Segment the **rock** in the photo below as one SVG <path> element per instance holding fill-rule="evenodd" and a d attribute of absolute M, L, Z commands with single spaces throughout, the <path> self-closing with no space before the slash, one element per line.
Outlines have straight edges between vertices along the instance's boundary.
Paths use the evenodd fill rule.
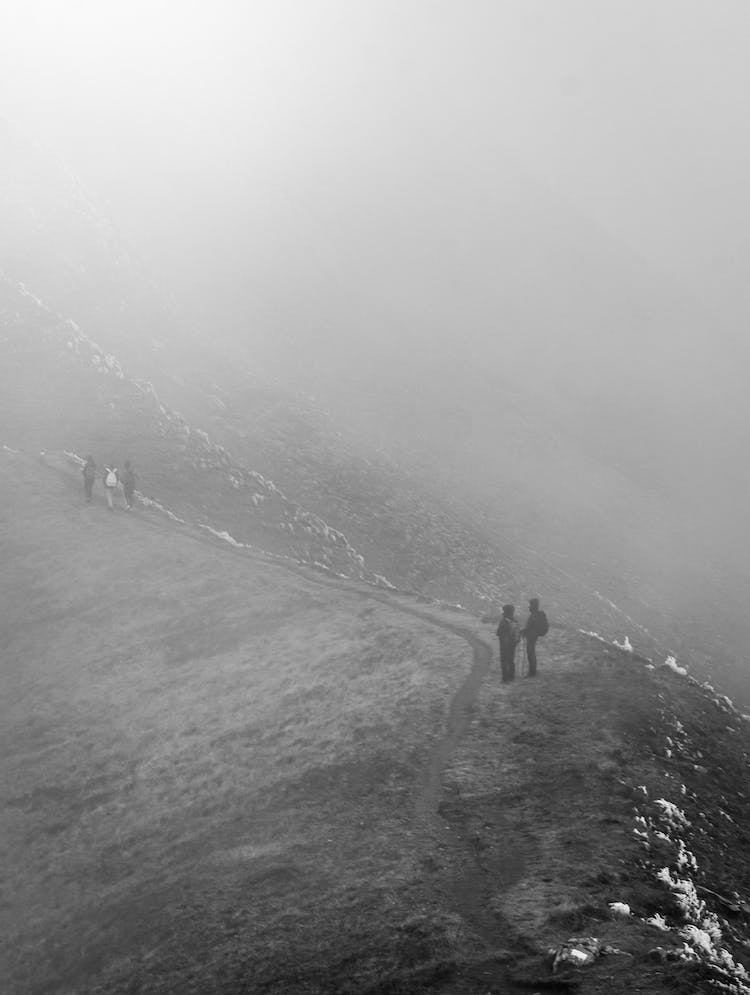
<path fill-rule="evenodd" d="M 551 949 L 549 953 L 552 960 L 552 969 L 553 973 L 561 968 L 568 967 L 583 968 L 591 965 L 601 953 L 601 942 L 594 937 L 585 937 L 583 938 L 572 938 L 556 947 Z"/>

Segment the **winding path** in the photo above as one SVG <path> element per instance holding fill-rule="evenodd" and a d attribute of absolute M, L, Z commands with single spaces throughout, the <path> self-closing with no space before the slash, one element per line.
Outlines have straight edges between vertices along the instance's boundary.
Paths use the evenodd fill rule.
<path fill-rule="evenodd" d="M 276 567 L 303 577 L 315 585 L 338 589 L 365 599 L 378 601 L 391 608 L 458 636 L 468 643 L 472 651 L 472 665 L 466 677 L 450 701 L 445 729 L 433 747 L 422 778 L 419 792 L 415 800 L 415 812 L 419 823 L 437 825 L 442 832 L 444 828 L 441 820 L 436 819 L 442 788 L 443 773 L 454 751 L 466 732 L 470 710 L 476 700 L 479 690 L 491 667 L 493 656 L 492 647 L 467 627 L 437 618 L 429 612 L 401 603 L 400 599 L 410 597 L 405 591 L 392 593 L 372 587 L 366 587 L 362 581 L 335 578 L 319 573 L 312 567 L 291 559 L 287 560 L 242 546 L 235 546 L 218 538 L 196 525 L 171 516 L 163 521 L 145 514 L 140 520 L 149 527 L 164 530 L 177 530 L 196 541 L 233 555 L 251 558 L 270 567 Z M 42 462 L 49 469 L 69 479 L 68 461 L 62 453 L 46 453 Z M 50 457 L 60 460 L 60 464 L 50 462 Z"/>

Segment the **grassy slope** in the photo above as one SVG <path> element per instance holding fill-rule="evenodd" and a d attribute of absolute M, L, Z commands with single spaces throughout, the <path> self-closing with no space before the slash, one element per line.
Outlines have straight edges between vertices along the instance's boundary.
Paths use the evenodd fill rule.
<path fill-rule="evenodd" d="M 740 664 L 747 638 L 738 596 L 747 587 L 747 571 L 712 547 L 713 533 L 695 529 L 671 506 L 665 507 L 620 474 L 587 462 L 579 467 L 562 443 L 544 462 L 548 479 L 540 484 L 532 468 L 519 460 L 516 472 L 528 483 L 501 481 L 488 506 L 469 498 L 478 488 L 471 474 L 438 460 L 441 478 L 420 481 L 407 461 L 404 468 L 371 452 L 352 433 L 341 434 L 315 405 L 247 380 L 244 371 L 221 387 L 226 371 L 209 365 L 200 379 L 204 390 L 182 387 L 163 375 L 155 377 L 194 425 L 204 425 L 230 451 L 222 453 L 160 406 L 158 399 L 131 381 L 102 373 L 101 357 L 68 348 L 72 328 L 9 282 L 0 281 L 0 337 L 4 359 L 0 366 L 0 415 L 4 441 L 25 450 L 58 448 L 94 453 L 99 462 L 134 458 L 147 492 L 191 520 L 203 519 L 256 546 L 324 564 L 350 576 L 361 576 L 363 568 L 380 572 L 400 586 L 483 610 L 501 600 L 521 600 L 540 591 L 553 616 L 621 639 L 626 633 L 645 654 L 675 653 L 697 671 L 717 678 L 733 697 L 749 701 L 748 678 Z M 522 495 L 534 479 L 541 495 L 552 493 L 563 516 L 544 514 Z M 261 468 L 289 490 L 286 498 L 241 466 Z M 346 534 L 354 549 L 306 512 L 312 510 Z M 618 526 L 608 539 L 591 523 L 605 520 Z M 514 443 L 517 452 L 532 450 L 520 428 Z M 634 571 L 631 555 L 649 565 L 645 572 Z M 564 500 L 565 480 L 577 483 Z M 228 410 L 215 395 L 214 390 L 230 401 Z M 491 452 L 483 464 L 494 465 Z"/>
<path fill-rule="evenodd" d="M 347 594 L 181 534 L 139 514 L 109 514 L 101 503 L 84 506 L 73 483 L 19 458 L 4 457 L 0 486 L 5 518 L 2 583 L 5 696 L 2 715 L 4 867 L 10 867 L 10 902 L 3 934 L 10 942 L 14 979 L 31 990 L 76 983 L 121 958 L 150 957 L 178 969 L 186 940 L 207 949 L 237 931 L 253 949 L 281 915 L 304 935 L 315 917 L 315 903 L 352 889 L 357 903 L 387 901 L 387 891 L 413 874 L 409 850 L 395 844 L 431 739 L 440 733 L 449 696 L 471 662 L 464 642 L 353 591 Z M 375 866 L 378 878 L 361 889 Z"/>
<path fill-rule="evenodd" d="M 0 842 L 8 886 L 1 906 L 5 989 L 14 992 L 370 992 L 509 992 L 541 989 L 551 982 L 542 952 L 572 935 L 593 933 L 630 955 L 605 959 L 574 980 L 585 992 L 703 990 L 704 974 L 647 957 L 654 946 L 678 947 L 682 940 L 634 920 L 611 920 L 608 901 L 627 901 L 641 917 L 660 910 L 679 926 L 677 910 L 653 875 L 676 858 L 653 834 L 650 854 L 633 837 L 635 806 L 651 817 L 657 796 L 679 801 L 694 824 L 686 839 L 699 861 L 701 884 L 722 894 L 750 892 L 750 869 L 742 850 L 750 803 L 738 788 L 746 772 L 748 740 L 742 723 L 670 673 L 650 675 L 628 657 L 570 631 L 553 631 L 543 644 L 540 679 L 504 688 L 486 669 L 480 623 L 443 609 L 275 566 L 201 539 L 144 512 L 109 514 L 103 504 L 83 505 L 77 479 L 19 456 L 1 455 L 3 689 L 0 719 L 3 791 Z M 747 926 L 734 918 L 724 938 L 741 959 Z M 671 760 L 665 759 L 665 736 L 680 716 L 684 730 Z M 471 646 L 444 627 L 463 626 Z M 652 801 L 637 800 L 641 783 Z"/>
<path fill-rule="evenodd" d="M 539 954 L 574 936 L 594 936 L 624 954 L 602 958 L 584 974 L 562 974 L 558 984 L 590 992 L 713 991 L 710 966 L 655 956 L 658 946 L 669 952 L 682 945 L 686 919 L 656 874 L 666 866 L 675 877 L 692 878 L 706 904 L 722 920 L 723 942 L 739 961 L 750 964 L 749 915 L 736 915 L 703 888 L 723 895 L 750 894 L 750 857 L 747 848 L 750 800 L 742 789 L 747 778 L 750 736 L 746 722 L 716 702 L 713 696 L 664 668 L 650 674 L 627 654 L 573 632 L 557 632 L 542 647 L 540 683 L 525 682 L 514 689 L 512 698 L 499 694 L 490 681 L 480 689 L 470 725 L 444 771 L 442 813 L 450 837 L 472 841 L 468 855 L 449 848 L 439 874 L 453 884 L 456 906 L 480 934 L 520 954 L 503 970 L 480 963 L 452 992 L 533 990 L 550 988 L 549 969 Z M 662 798 L 684 811 L 688 825 L 670 827 L 656 800 Z M 695 873 L 679 867 L 679 839 L 698 861 Z M 635 914 L 627 920 L 612 916 L 610 902 L 626 902 Z M 643 921 L 659 912 L 673 929 L 664 933 Z M 633 831 L 648 824 L 648 844 Z M 465 881 L 474 882 L 474 891 L 467 897 Z M 731 986 L 723 990 L 737 993 L 749 990 Z"/>

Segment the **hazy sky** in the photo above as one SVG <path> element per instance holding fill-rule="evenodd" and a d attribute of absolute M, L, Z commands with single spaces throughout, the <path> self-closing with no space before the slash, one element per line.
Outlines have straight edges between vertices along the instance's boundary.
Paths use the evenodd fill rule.
<path fill-rule="evenodd" d="M 0 33 L 0 113 L 57 150 L 107 200 L 120 224 L 176 283 L 199 271 L 210 286 L 237 293 L 237 303 L 270 314 L 289 305 L 289 280 L 294 281 L 301 309 L 310 309 L 303 282 L 357 285 L 360 308 L 379 297 L 383 282 L 392 288 L 390 313 L 411 307 L 393 275 L 396 265 L 420 291 L 446 279 L 462 283 L 476 259 L 487 260 L 493 230 L 506 225 L 520 242 L 528 235 L 527 216 L 514 216 L 514 205 L 535 200 L 534 186 L 660 270 L 740 326 L 750 313 L 747 243 L 750 219 L 747 177 L 750 173 L 750 5 L 744 0 L 520 0 L 272 0 L 261 2 L 127 0 L 31 0 L 7 4 Z M 549 226 L 569 226 L 562 215 L 549 217 Z M 357 264 L 368 278 L 357 283 Z M 544 225 L 544 207 L 533 223 Z"/>

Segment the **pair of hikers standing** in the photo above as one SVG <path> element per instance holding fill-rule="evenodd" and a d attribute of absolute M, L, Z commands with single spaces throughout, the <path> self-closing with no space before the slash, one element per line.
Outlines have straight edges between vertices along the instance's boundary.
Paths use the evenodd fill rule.
<path fill-rule="evenodd" d="M 126 501 L 127 510 L 132 510 L 136 483 L 136 475 L 129 460 L 125 464 L 122 472 L 115 467 L 104 466 L 102 480 L 109 510 L 114 510 L 114 501 L 118 487 L 121 483 Z M 97 468 L 93 457 L 88 455 L 82 470 L 86 502 L 91 504 L 93 487 L 96 478 Z"/>
<path fill-rule="evenodd" d="M 534 598 L 529 601 L 529 616 L 522 630 L 514 616 L 515 606 L 508 604 L 503 606 L 501 620 L 496 631 L 500 645 L 501 674 L 503 683 L 515 679 L 515 658 L 517 646 L 521 639 L 525 639 L 528 664 L 528 677 L 537 676 L 536 640 L 548 633 L 549 625 L 546 614 L 539 606 L 539 598 Z"/>

